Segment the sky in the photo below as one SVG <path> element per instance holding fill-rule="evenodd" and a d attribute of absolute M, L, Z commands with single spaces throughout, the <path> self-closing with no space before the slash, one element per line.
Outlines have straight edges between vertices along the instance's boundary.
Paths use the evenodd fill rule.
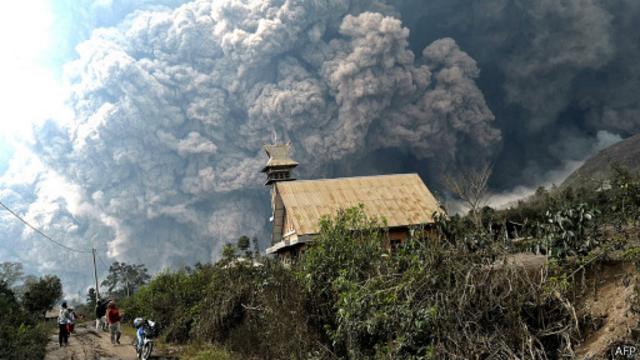
<path fill-rule="evenodd" d="M 558 183 L 595 152 L 640 131 L 640 72 L 636 67 L 640 46 L 633 37 L 640 5 L 631 0 L 609 3 L 596 0 L 396 0 L 34 0 L 7 3 L 0 15 L 0 42 L 5 48 L 0 63 L 0 199 L 53 238 L 77 249 L 98 248 L 100 274 L 114 260 L 145 264 L 153 271 L 216 260 L 223 245 L 245 235 L 257 237 L 262 247 L 268 246 L 269 196 L 259 172 L 266 159 L 261 146 L 274 138 L 292 142 L 300 179 L 408 172 L 417 172 L 440 198 L 447 198 L 442 176 L 485 161 L 496 164 L 490 184 L 495 205 L 507 204 L 539 187 Z M 55 273 L 62 277 L 67 294 L 81 294 L 91 285 L 90 258 L 83 254 L 66 252 L 36 235 L 6 213 L 0 213 L 0 261 L 20 261 L 35 274 Z"/>
<path fill-rule="evenodd" d="M 75 46 L 83 40 L 87 39 L 94 28 L 115 24 L 135 6 L 140 6 L 144 1 L 125 2 L 117 9 L 111 9 L 115 4 L 111 1 L 26 0 L 4 3 L 0 18 L 0 41 L 5 48 L 0 59 L 0 95 L 4 100 L 0 112 L 0 175 L 2 179 L 0 191 L 3 195 L 11 194 L 9 188 L 33 183 L 37 177 L 48 178 L 38 186 L 28 188 L 34 193 L 26 199 L 27 203 L 39 196 L 43 198 L 55 198 L 58 193 L 69 199 L 75 198 L 67 180 L 57 174 L 47 174 L 44 166 L 34 151 L 35 135 L 49 119 L 55 119 L 59 122 L 68 122 L 74 115 L 66 103 L 68 91 L 64 75 L 65 64 L 77 56 Z M 0 245 L 7 249 L 0 257 L 0 261 L 16 261 L 25 263 L 27 271 L 41 274 L 60 265 L 51 260 L 42 262 L 38 251 L 45 241 L 7 215 L 2 220 L 11 224 L 13 229 L 0 241 Z M 84 270 L 67 272 L 67 283 L 72 292 L 84 290 L 89 282 L 83 274 L 88 264 L 86 255 L 78 263 Z M 61 254 L 59 259 L 77 262 L 77 257 L 50 246 L 45 248 Z M 49 205 L 31 203 L 32 212 L 51 212 Z M 103 274 L 106 270 L 107 252 L 103 251 L 99 264 Z M 26 217 L 37 226 L 40 221 L 52 221 L 51 217 L 39 220 L 33 217 Z M 24 207 L 17 206 L 23 216 L 27 213 Z M 65 244 L 64 233 L 56 239 Z M 83 244 L 82 249 L 89 248 L 92 244 Z M 69 279 L 81 279 L 81 284 Z M 6 173 L 12 167 L 14 172 Z"/>
<path fill-rule="evenodd" d="M 0 41 L 6 46 L 0 61 L 0 76 L 3 80 L 0 84 L 0 96 L 5 100 L 0 110 L 0 151 L 0 169 L 5 169 L 13 151 L 15 144 L 29 136 L 32 125 L 40 122 L 61 106 L 62 97 L 56 77 L 56 70 L 49 66 L 48 58 L 54 49 L 49 48 L 53 41 L 52 36 L 53 21 L 49 4 L 45 1 L 25 1 L 23 2 L 12 2 L 0 15 Z M 37 107 L 31 103 L 34 94 L 41 100 Z M 15 36 L 18 32 L 22 36 Z"/>

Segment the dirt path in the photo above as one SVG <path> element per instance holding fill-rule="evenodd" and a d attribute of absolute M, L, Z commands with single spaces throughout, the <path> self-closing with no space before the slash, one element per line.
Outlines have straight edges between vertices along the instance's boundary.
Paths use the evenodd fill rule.
<path fill-rule="evenodd" d="M 95 330 L 90 323 L 86 323 L 78 325 L 74 333 L 70 336 L 68 346 L 60 348 L 58 342 L 58 338 L 57 334 L 51 336 L 50 341 L 47 347 L 47 354 L 44 360 L 136 360 L 136 355 L 132 345 L 133 341 L 130 337 L 123 335 L 120 340 L 121 345 L 111 345 L 109 333 Z"/>

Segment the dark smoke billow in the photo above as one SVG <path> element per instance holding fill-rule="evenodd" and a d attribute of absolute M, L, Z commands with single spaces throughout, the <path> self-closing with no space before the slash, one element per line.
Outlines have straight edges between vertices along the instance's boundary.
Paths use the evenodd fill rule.
<path fill-rule="evenodd" d="M 636 69 L 638 46 L 630 36 L 640 6 L 630 1 L 611 4 L 595 0 L 531 1 L 490 0 L 479 3 L 460 0 L 346 1 L 239 0 L 178 2 L 122 1 L 88 3 L 114 18 L 76 13 L 77 18 L 89 17 L 98 27 L 77 47 L 77 58 L 64 66 L 74 119 L 53 119 L 36 132 L 35 156 L 25 154 L 2 176 L 3 197 L 49 232 L 75 246 L 96 246 L 108 249 L 109 259 L 142 262 L 154 269 L 216 259 L 222 244 L 243 234 L 256 235 L 266 244 L 269 204 L 259 171 L 265 160 L 260 147 L 274 138 L 293 142 L 302 178 L 383 172 L 418 171 L 436 188 L 439 172 L 474 162 L 492 160 L 498 162 L 492 185 L 498 190 L 521 185 L 532 186 L 596 150 L 602 142 L 639 131 Z M 9 219 L 2 222 L 5 244 L 21 237 L 18 250 L 8 245 L 0 249 L 0 255 L 29 260 L 43 271 L 58 271 L 86 286 L 85 275 L 60 268 L 58 251 L 41 242 Z M 65 255 L 84 265 L 84 258 Z M 33 177 L 16 175 L 31 170 Z"/>
<path fill-rule="evenodd" d="M 608 131 L 612 137 L 626 137 L 640 131 L 640 119 L 636 116 L 639 103 L 636 95 L 640 82 L 634 63 L 640 55 L 639 43 L 631 36 L 640 10 L 640 4 L 633 1 L 610 2 L 594 0 L 533 1 L 493 0 L 478 2 L 454 1 L 430 1 L 404 0 L 397 4 L 406 25 L 412 29 L 411 43 L 414 49 L 443 36 L 452 36 L 478 63 L 483 72 L 477 82 L 496 118 L 496 124 L 503 134 L 503 150 L 498 152 L 496 175 L 492 180 L 493 186 L 498 189 L 524 184 L 532 186 L 545 181 L 545 173 L 565 168 L 568 164 L 581 161 L 597 147 L 599 131 Z"/>

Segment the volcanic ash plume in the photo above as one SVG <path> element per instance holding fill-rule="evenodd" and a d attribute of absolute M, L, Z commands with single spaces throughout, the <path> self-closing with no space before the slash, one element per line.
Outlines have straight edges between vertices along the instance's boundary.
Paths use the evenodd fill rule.
<path fill-rule="evenodd" d="M 442 39 L 427 47 L 418 59 L 408 47 L 409 30 L 403 27 L 399 19 L 372 12 L 350 15 L 352 7 L 344 2 L 277 2 L 191 2 L 171 12 L 142 12 L 117 28 L 97 30 L 91 38 L 79 46 L 80 58 L 68 67 L 76 121 L 64 128 L 67 151 L 50 154 L 59 171 L 84 188 L 92 204 L 114 221 L 120 238 L 112 244 L 112 254 L 125 257 L 150 244 L 170 251 L 173 257 L 199 258 L 205 249 L 214 258 L 220 242 L 232 239 L 243 232 L 260 233 L 266 217 L 266 198 L 256 195 L 261 181 L 258 171 L 265 160 L 260 148 L 274 133 L 295 143 L 296 156 L 310 178 L 324 163 L 380 148 L 404 148 L 423 159 L 437 153 L 456 154 L 461 143 L 480 149 L 497 144 L 501 134 L 490 125 L 494 119 L 474 81 L 479 72 L 477 64 L 450 39 Z M 178 251 L 167 244 L 189 244 Z"/>
<path fill-rule="evenodd" d="M 397 148 L 419 159 L 433 159 L 445 163 L 463 153 L 488 157 L 502 136 L 492 125 L 494 118 L 474 80 L 479 76 L 478 64 L 449 37 L 433 42 L 418 57 L 409 49 L 409 32 L 389 5 L 364 1 L 193 1 L 173 10 L 137 11 L 116 27 L 95 29 L 89 39 L 76 47 L 80 57 L 65 68 L 71 91 L 69 102 L 76 116 L 70 121 L 52 121 L 39 131 L 38 156 L 75 188 L 84 215 L 76 218 L 75 239 L 90 239 L 107 247 L 112 258 L 144 263 L 152 269 L 215 259 L 222 245 L 243 234 L 260 236 L 263 245 L 267 243 L 268 196 L 259 172 L 266 159 L 260 148 L 276 134 L 281 141 L 292 140 L 303 177 L 322 176 L 321 168 L 335 161 L 350 161 L 378 149 Z"/>

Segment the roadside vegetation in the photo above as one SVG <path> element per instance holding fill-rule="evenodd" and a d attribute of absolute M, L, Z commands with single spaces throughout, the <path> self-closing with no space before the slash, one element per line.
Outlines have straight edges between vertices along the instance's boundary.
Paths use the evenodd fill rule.
<path fill-rule="evenodd" d="M 55 276 L 45 276 L 41 278 L 36 278 L 32 276 L 24 277 L 21 264 L 5 262 L 0 265 L 0 315 L 0 359 L 6 359 L 27 360 L 44 358 L 45 350 L 49 335 L 56 322 L 49 324 L 45 323 L 45 313 L 62 297 L 62 288 L 60 280 Z"/>
<path fill-rule="evenodd" d="M 384 247 L 384 232 L 378 230 L 382 220 L 367 217 L 361 208 L 349 209 L 322 221 L 320 235 L 297 262 L 287 265 L 248 250 L 248 239 L 243 237 L 236 246 L 226 245 L 222 260 L 214 264 L 201 264 L 176 271 L 157 274 L 146 285 L 138 287 L 122 304 L 127 315 L 151 318 L 161 323 L 164 341 L 184 346 L 186 359 L 433 359 L 501 358 L 541 359 L 572 358 L 578 344 L 602 324 L 579 311 L 583 297 L 594 292 L 593 284 L 586 280 L 605 263 L 616 260 L 639 265 L 640 176 L 615 168 L 608 186 L 597 189 L 539 189 L 533 197 L 507 210 L 477 209 L 469 216 L 439 217 L 432 229 L 415 229 L 412 238 L 397 250 Z M 509 266 L 513 253 L 523 253 L 545 255 L 545 267 Z"/>

